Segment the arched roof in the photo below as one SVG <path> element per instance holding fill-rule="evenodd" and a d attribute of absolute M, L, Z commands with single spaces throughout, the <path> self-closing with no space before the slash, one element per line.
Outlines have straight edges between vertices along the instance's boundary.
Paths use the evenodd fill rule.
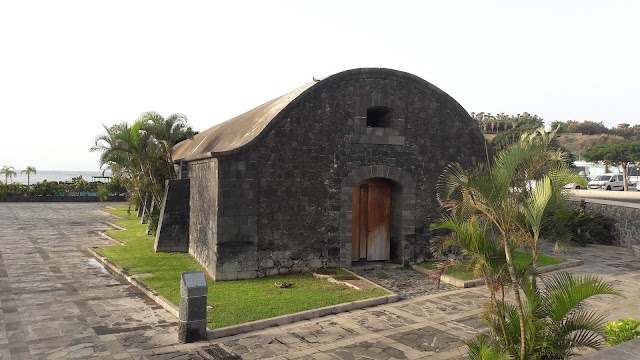
<path fill-rule="evenodd" d="M 467 117 L 468 113 L 450 96 L 432 84 L 414 75 L 396 70 L 380 68 L 361 68 L 346 71 L 332 75 L 318 82 L 310 82 L 286 94 L 265 103 L 251 110 L 212 127 L 174 146 L 172 150 L 172 157 L 174 161 L 191 161 L 234 153 L 239 151 L 260 138 L 261 134 L 267 133 L 269 128 L 275 124 L 288 107 L 293 106 L 315 89 L 350 79 L 381 78 L 406 82 L 410 82 L 421 87 L 427 88 L 431 94 L 443 103 L 449 103 L 459 113 Z"/>

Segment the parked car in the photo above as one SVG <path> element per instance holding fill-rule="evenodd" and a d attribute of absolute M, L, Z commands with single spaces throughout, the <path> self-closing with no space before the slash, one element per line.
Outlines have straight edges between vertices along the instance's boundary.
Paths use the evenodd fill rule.
<path fill-rule="evenodd" d="M 593 180 L 588 183 L 588 188 L 592 189 L 617 190 L 622 191 L 624 190 L 624 178 L 622 174 L 603 174 L 596 176 Z"/>
<path fill-rule="evenodd" d="M 567 189 L 585 189 L 588 187 L 583 184 L 575 183 L 569 183 L 562 188 Z M 585 175 L 584 171 L 582 171 L 577 175 L 579 176 L 584 180 L 587 185 L 590 180 L 592 179 Z"/>
<path fill-rule="evenodd" d="M 576 183 L 569 183 L 562 188 L 567 189 L 583 189 L 584 187 L 583 185 Z"/>

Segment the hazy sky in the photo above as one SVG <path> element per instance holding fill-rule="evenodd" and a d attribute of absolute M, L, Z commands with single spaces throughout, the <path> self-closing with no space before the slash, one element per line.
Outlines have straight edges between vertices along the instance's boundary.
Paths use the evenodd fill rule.
<path fill-rule="evenodd" d="M 635 111 L 640 95 L 640 2 L 634 1 L 346 1 L 86 1 L 0 1 L 0 164 L 22 169 L 30 165 L 42 170 L 98 170 L 98 154 L 87 152 L 102 126 L 135 119 L 144 111 L 155 110 L 166 116 L 177 111 L 186 114 L 191 125 L 199 132 L 298 87 L 312 79 L 359 67 L 385 67 L 410 72 L 432 83 L 454 97 L 467 111 L 517 114 L 526 111 L 550 120 L 590 120 L 603 122 L 610 127 L 622 122 L 639 124 L 640 117 Z"/>

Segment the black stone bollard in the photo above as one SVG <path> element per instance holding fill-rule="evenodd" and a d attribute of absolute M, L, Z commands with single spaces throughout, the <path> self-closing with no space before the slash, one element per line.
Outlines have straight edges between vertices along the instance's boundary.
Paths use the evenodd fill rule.
<path fill-rule="evenodd" d="M 178 340 L 184 343 L 188 343 L 207 339 L 206 327 L 207 303 L 207 296 L 208 288 L 203 272 L 194 271 L 183 272 L 181 277 L 179 317 L 178 334 Z"/>

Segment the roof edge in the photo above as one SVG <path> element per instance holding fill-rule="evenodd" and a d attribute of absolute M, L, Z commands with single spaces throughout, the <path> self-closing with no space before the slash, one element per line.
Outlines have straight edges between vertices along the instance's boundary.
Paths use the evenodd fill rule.
<path fill-rule="evenodd" d="M 217 152 L 207 152 L 189 156 L 175 160 L 174 163 L 195 161 L 231 155 L 238 153 L 251 146 L 263 139 L 273 128 L 289 111 L 292 107 L 296 106 L 311 93 L 318 91 L 327 86 L 351 79 L 374 78 L 382 78 L 409 83 L 419 84 L 427 88 L 435 94 L 437 99 L 446 100 L 453 105 L 455 110 L 461 115 L 471 119 L 467 111 L 452 97 L 438 87 L 423 79 L 417 76 L 407 72 L 386 68 L 357 68 L 344 71 L 328 76 L 305 90 L 292 100 L 274 116 L 264 128 L 253 138 L 246 143 L 233 149 Z"/>

